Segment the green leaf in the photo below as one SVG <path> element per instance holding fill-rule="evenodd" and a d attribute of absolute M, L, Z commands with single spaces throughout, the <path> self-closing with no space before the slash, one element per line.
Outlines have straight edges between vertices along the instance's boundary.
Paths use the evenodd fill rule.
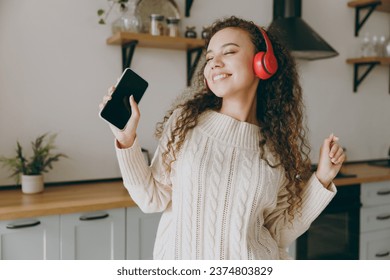
<path fill-rule="evenodd" d="M 8 158 L 4 157 L 0 157 L 0 163 L 7 167 L 11 170 L 11 177 L 16 177 L 17 184 L 19 181 L 19 174 L 32 175 L 36 175 L 44 173 L 42 172 L 47 172 L 53 168 L 52 163 L 58 161 L 62 157 L 67 157 L 66 155 L 61 153 L 53 154 L 52 151 L 56 148 L 54 144 L 57 135 L 55 134 L 50 135 L 46 133 L 41 135 L 31 142 L 31 147 L 34 154 L 28 159 L 26 159 L 23 154 L 23 148 L 17 140 L 16 155 L 13 157 Z"/>
<path fill-rule="evenodd" d="M 105 19 L 100 19 L 98 23 L 103 25 L 107 23 L 103 20 Z"/>
<path fill-rule="evenodd" d="M 105 11 L 106 10 L 100 9 L 97 11 L 97 15 L 100 16 L 104 15 Z"/>

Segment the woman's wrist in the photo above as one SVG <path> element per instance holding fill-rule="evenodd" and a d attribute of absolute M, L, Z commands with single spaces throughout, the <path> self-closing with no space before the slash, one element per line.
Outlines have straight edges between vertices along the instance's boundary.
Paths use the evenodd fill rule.
<path fill-rule="evenodd" d="M 317 172 L 316 171 L 315 175 L 321 184 L 327 189 L 329 189 L 330 184 L 331 186 L 332 180 L 328 178 L 325 178 L 325 176 L 323 176 Z"/>
<path fill-rule="evenodd" d="M 117 147 L 120 149 L 126 149 L 132 147 L 134 143 L 136 136 L 136 134 L 133 135 L 129 137 L 127 137 L 123 139 L 116 139 Z"/>

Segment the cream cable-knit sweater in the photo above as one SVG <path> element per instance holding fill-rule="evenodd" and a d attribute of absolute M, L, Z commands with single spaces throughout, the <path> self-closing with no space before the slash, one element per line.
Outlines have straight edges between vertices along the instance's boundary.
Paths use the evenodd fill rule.
<path fill-rule="evenodd" d="M 137 139 L 131 148 L 125 149 L 116 148 L 118 160 L 124 183 L 132 198 L 144 212 L 157 212 L 164 211 L 158 229 L 154 250 L 154 259 L 288 259 L 286 248 L 300 235 L 307 230 L 312 221 L 320 214 L 336 193 L 336 187 L 332 184 L 329 190 L 323 187 L 314 174 L 309 181 L 303 193 L 302 216 L 296 215 L 292 226 L 289 222 L 286 212 L 288 205 L 286 191 L 283 187 L 284 175 L 282 168 L 271 168 L 261 159 L 259 145 L 260 135 L 258 126 L 236 120 L 226 115 L 212 111 L 207 111 L 200 116 L 198 125 L 187 134 L 186 140 L 170 174 L 166 173 L 161 157 L 162 152 L 166 147 L 167 133 L 160 141 L 150 167 L 146 163 Z M 176 109 L 165 127 L 166 131 L 170 129 L 178 114 Z"/>

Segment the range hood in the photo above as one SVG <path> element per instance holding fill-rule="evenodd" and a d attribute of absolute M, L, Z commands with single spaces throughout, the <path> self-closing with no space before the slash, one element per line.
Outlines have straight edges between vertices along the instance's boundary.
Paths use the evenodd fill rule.
<path fill-rule="evenodd" d="M 274 0 L 273 5 L 273 20 L 268 29 L 276 35 L 281 42 L 285 44 L 292 53 L 295 58 L 310 60 L 324 59 L 334 57 L 339 53 L 335 50 L 301 18 L 301 0 Z"/>

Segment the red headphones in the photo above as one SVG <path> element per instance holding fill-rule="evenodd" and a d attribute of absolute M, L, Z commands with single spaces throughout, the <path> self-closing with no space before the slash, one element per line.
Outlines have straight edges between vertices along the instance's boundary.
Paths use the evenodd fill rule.
<path fill-rule="evenodd" d="M 278 68 L 278 63 L 273 51 L 272 45 L 266 33 L 263 29 L 259 27 L 259 31 L 260 30 L 265 41 L 266 47 L 266 52 L 259 52 L 255 55 L 254 60 L 254 69 L 255 73 L 260 79 L 265 80 L 273 76 L 276 72 Z"/>

